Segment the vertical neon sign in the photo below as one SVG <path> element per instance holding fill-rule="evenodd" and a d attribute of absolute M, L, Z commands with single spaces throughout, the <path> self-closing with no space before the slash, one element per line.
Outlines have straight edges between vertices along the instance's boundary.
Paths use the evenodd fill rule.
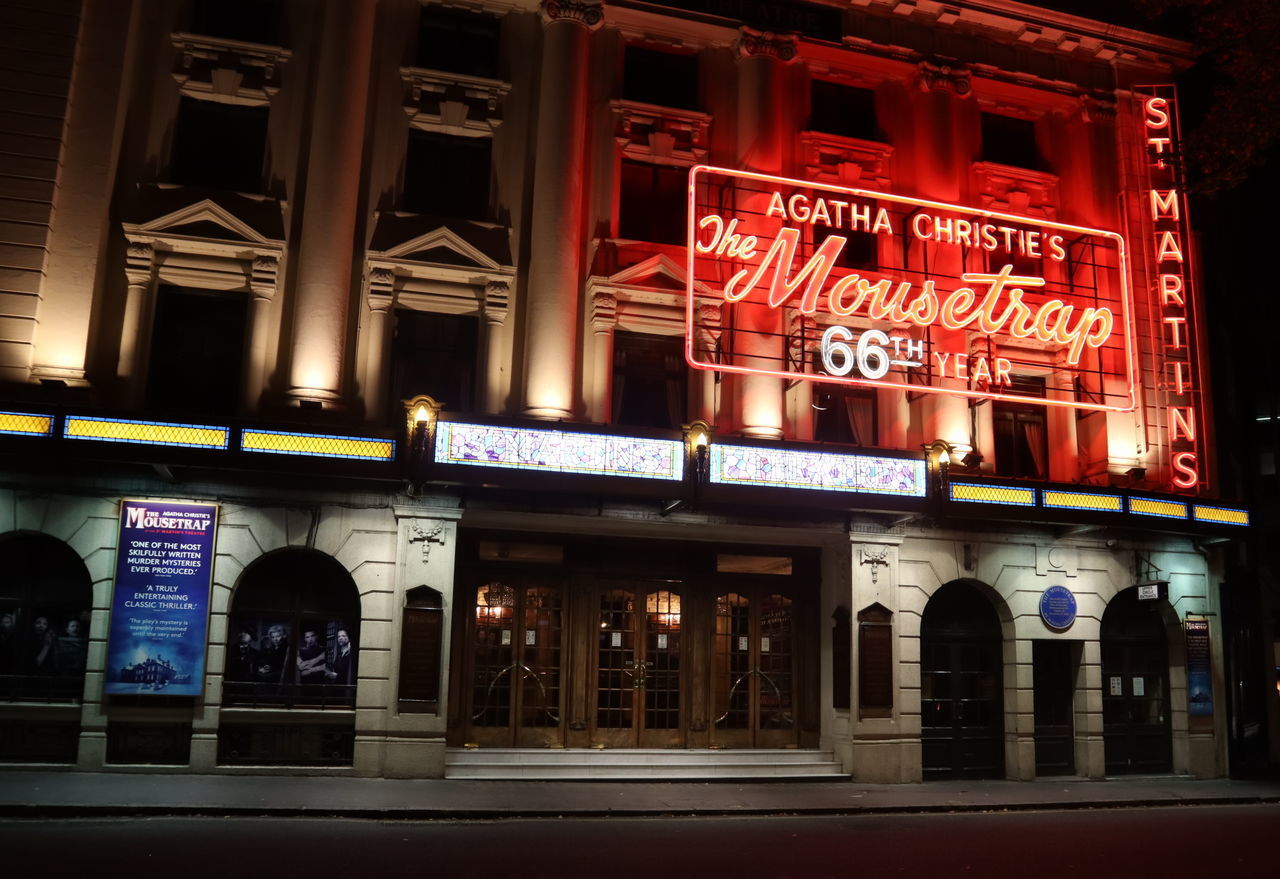
<path fill-rule="evenodd" d="M 1161 365 L 1160 384 L 1165 412 L 1172 487 L 1184 491 L 1194 491 L 1204 482 L 1200 452 L 1203 433 L 1197 326 L 1194 305 L 1193 277 L 1189 260 L 1191 251 L 1183 174 L 1178 153 L 1180 134 L 1176 95 L 1173 85 L 1135 87 L 1142 100 L 1143 117 L 1141 134 L 1145 149 L 1148 184 L 1144 213 L 1150 221 L 1153 277 L 1152 306 L 1158 324 L 1157 355 Z"/>

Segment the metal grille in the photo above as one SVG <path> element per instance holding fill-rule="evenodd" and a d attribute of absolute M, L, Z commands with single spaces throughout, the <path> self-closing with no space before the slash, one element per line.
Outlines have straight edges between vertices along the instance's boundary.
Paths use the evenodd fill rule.
<path fill-rule="evenodd" d="M 1249 512 L 1243 509 L 1224 508 L 1199 504 L 1194 504 L 1193 509 L 1194 518 L 1199 521 L 1245 526 L 1250 525 Z"/>
<path fill-rule="evenodd" d="M 1009 487 L 977 483 L 953 482 L 950 486 L 950 499 L 954 501 L 973 502 L 1020 506 L 1036 506 L 1036 490 L 1032 488 Z"/>
<path fill-rule="evenodd" d="M 64 429 L 64 437 L 74 439 L 211 449 L 227 449 L 229 442 L 230 429 L 226 427 L 77 416 L 68 416 Z"/>
<path fill-rule="evenodd" d="M 1043 493 L 1043 505 L 1048 508 L 1054 508 L 1118 512 L 1122 512 L 1122 504 L 1120 495 L 1106 494 L 1097 494 L 1071 491 L 1051 490 L 1045 489 Z"/>
<path fill-rule="evenodd" d="M 7 434 L 42 436 L 50 436 L 52 432 L 53 416 L 16 412 L 0 411 L 0 433 Z"/>
<path fill-rule="evenodd" d="M 1129 497 L 1129 511 L 1134 514 L 1168 518 L 1185 519 L 1187 515 L 1187 505 L 1181 502 L 1149 498 Z"/>
<path fill-rule="evenodd" d="M 385 461 L 395 460 L 395 442 L 389 439 L 245 429 L 242 433 L 241 448 L 246 451 L 265 453 Z"/>

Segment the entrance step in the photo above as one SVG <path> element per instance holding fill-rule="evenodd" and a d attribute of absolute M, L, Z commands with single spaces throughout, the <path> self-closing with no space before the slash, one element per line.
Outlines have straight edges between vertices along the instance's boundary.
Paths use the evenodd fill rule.
<path fill-rule="evenodd" d="M 453 779 L 528 780 L 830 780 L 849 778 L 830 751 L 791 749 L 527 749 L 489 748 L 473 749 L 451 748 L 446 751 L 445 777 Z"/>

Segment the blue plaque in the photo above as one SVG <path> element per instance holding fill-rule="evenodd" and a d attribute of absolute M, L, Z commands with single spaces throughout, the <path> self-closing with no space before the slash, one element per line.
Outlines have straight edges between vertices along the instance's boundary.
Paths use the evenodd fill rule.
<path fill-rule="evenodd" d="M 1077 612 L 1077 602 L 1072 592 L 1064 586 L 1055 585 L 1046 589 L 1042 594 L 1039 605 L 1040 614 L 1045 624 L 1050 628 L 1057 630 L 1064 630 L 1068 628 L 1074 623 Z"/>

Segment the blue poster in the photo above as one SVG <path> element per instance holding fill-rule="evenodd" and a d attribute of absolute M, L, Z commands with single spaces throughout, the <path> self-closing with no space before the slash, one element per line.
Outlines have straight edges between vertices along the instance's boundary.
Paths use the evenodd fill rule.
<path fill-rule="evenodd" d="M 218 505 L 210 504 L 126 500 L 122 501 L 116 572 L 107 651 L 105 694 L 154 694 L 198 696 L 202 691 Z"/>
<path fill-rule="evenodd" d="M 1185 621 L 1186 660 L 1188 695 L 1188 713 L 1192 716 L 1213 716 L 1212 682 L 1212 673 L 1209 624 L 1207 620 L 1189 620 Z"/>

